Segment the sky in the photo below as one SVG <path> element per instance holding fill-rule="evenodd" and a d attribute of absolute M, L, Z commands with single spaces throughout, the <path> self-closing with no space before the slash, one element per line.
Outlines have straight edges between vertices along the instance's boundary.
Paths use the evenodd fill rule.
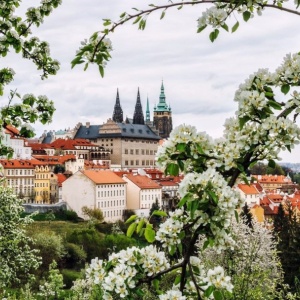
<path fill-rule="evenodd" d="M 52 13 L 39 28 L 33 30 L 38 37 L 49 42 L 52 56 L 60 61 L 61 68 L 57 75 L 44 80 L 39 79 L 41 74 L 30 61 L 26 61 L 19 55 L 11 54 L 0 60 L 0 67 L 8 66 L 13 68 L 16 73 L 15 80 L 6 90 L 2 103 L 6 102 L 9 89 L 16 90 L 21 94 L 32 93 L 36 95 L 46 95 L 55 102 L 56 111 L 52 123 L 45 125 L 35 124 L 37 137 L 45 131 L 74 128 L 77 123 L 103 124 L 112 115 L 118 88 L 124 115 L 132 118 L 139 87 L 144 112 L 148 96 L 152 118 L 153 106 L 158 103 L 162 79 L 164 84 L 167 103 L 171 105 L 173 114 L 173 125 L 177 126 L 183 123 L 196 126 L 199 131 L 205 131 L 215 138 L 221 136 L 226 118 L 233 116 L 238 104 L 232 100 L 239 85 L 251 74 L 261 68 L 267 68 L 273 71 L 279 66 L 287 53 L 299 52 L 300 33 L 299 29 L 300 17 L 275 10 L 264 10 L 262 17 L 256 16 L 245 24 L 240 15 L 234 16 L 240 20 L 239 30 L 232 34 L 221 30 L 219 37 L 214 43 L 209 42 L 209 28 L 197 34 L 197 20 L 208 6 L 201 5 L 186 7 L 179 11 L 173 8 L 168 10 L 162 21 L 159 12 L 149 16 L 145 30 L 141 31 L 131 23 L 118 27 L 110 37 L 113 45 L 112 58 L 105 69 L 105 77 L 101 78 L 96 66 L 91 65 L 84 73 L 82 65 L 71 69 L 70 63 L 82 41 L 96 31 L 102 30 L 102 19 L 107 18 L 118 21 L 118 17 L 123 11 L 132 12 L 132 6 L 145 10 L 150 2 L 143 0 L 63 0 L 63 4 Z M 292 154 L 284 153 L 280 157 L 287 162 L 300 162 L 300 146 Z M 39 5 L 39 0 L 26 0 L 21 7 L 20 12 L 27 7 Z M 233 18 L 229 21 L 232 25 L 237 21 Z M 166 0 L 155 3 L 167 4 Z"/>

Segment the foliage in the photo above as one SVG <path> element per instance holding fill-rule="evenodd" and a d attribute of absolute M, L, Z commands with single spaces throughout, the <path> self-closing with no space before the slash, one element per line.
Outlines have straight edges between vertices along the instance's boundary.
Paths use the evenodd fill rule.
<path fill-rule="evenodd" d="M 23 210 L 22 204 L 22 200 L 18 199 L 9 188 L 0 186 L 0 292 L 3 287 L 8 287 L 14 283 L 18 284 L 21 280 L 25 282 L 29 280 L 34 270 L 36 270 L 40 264 L 40 259 L 36 250 L 31 250 L 29 245 L 33 241 L 25 233 L 26 226 L 32 221 L 29 217 L 21 218 L 20 215 Z"/>
<path fill-rule="evenodd" d="M 102 223 L 104 220 L 103 212 L 100 209 L 96 208 L 90 208 L 86 206 L 83 206 L 82 208 L 82 212 L 87 218 L 88 216 L 90 226 L 94 226 L 95 224 Z"/>
<path fill-rule="evenodd" d="M 39 251 L 39 254 L 42 258 L 42 263 L 40 267 L 40 270 L 42 274 L 49 269 L 50 266 L 53 261 L 58 262 L 62 259 L 66 252 L 64 246 L 62 237 L 51 231 L 47 231 L 49 232 L 42 232 L 38 233 L 33 237 L 35 243 L 33 247 Z"/>
<path fill-rule="evenodd" d="M 63 269 L 61 272 L 63 276 L 64 287 L 67 289 L 69 289 L 73 286 L 73 282 L 78 279 L 81 278 L 82 274 L 82 272 L 73 270 L 74 269 Z"/>
<path fill-rule="evenodd" d="M 276 163 L 274 167 L 271 167 L 261 162 L 259 163 L 258 163 L 251 168 L 250 171 L 252 175 L 267 175 L 265 174 L 274 175 L 287 175 L 284 170 L 280 165 Z"/>
<path fill-rule="evenodd" d="M 212 248 L 207 248 L 203 251 L 199 251 L 201 260 L 206 266 L 210 268 L 218 266 L 222 266 L 232 278 L 232 282 L 234 286 L 232 294 L 227 294 L 225 299 L 268 299 L 272 300 L 277 292 L 278 286 L 283 283 L 283 276 L 279 259 L 276 249 L 276 244 L 273 240 L 272 232 L 253 220 L 251 229 L 247 224 L 247 220 L 242 220 L 235 222 L 230 227 L 235 244 L 228 248 L 219 252 Z M 203 248 L 203 242 L 201 240 L 198 247 Z"/>
<path fill-rule="evenodd" d="M 64 259 L 64 266 L 67 268 L 79 269 L 83 267 L 86 261 L 87 255 L 83 248 L 80 246 L 73 243 L 67 243 L 63 246 L 65 246 L 66 253 Z"/>
<path fill-rule="evenodd" d="M 24 19 L 19 15 L 15 15 L 15 9 L 19 7 L 21 0 L 14 1 L 2 1 L 0 15 L 1 15 L 0 34 L 0 54 L 3 59 L 11 50 L 21 54 L 23 58 L 30 60 L 36 65 L 37 69 L 42 71 L 41 79 L 45 79 L 50 75 L 55 75 L 59 68 L 59 62 L 51 57 L 48 43 L 39 39 L 38 37 L 32 35 L 31 27 L 40 26 L 46 16 L 50 15 L 53 9 L 58 7 L 62 0 L 57 0 L 41 1 L 41 6 L 28 8 Z M 15 91 L 11 91 L 8 101 L 8 104 L 0 109 L 0 127 L 5 127 L 8 125 L 12 125 L 19 129 L 21 137 L 34 137 L 33 129 L 29 124 L 39 120 L 43 125 L 51 121 L 54 110 L 53 102 L 48 100 L 47 96 L 35 96 L 32 94 L 27 94 L 22 97 Z M 4 87 L 13 80 L 15 73 L 10 67 L 0 69 L 0 95 L 3 96 Z M 0 143 L 0 154 L 10 157 L 13 155 L 13 150 L 8 146 L 3 144 L 2 137 Z M 15 97 L 20 98 L 21 103 L 12 104 Z"/>
<path fill-rule="evenodd" d="M 279 208 L 278 213 L 275 217 L 274 222 L 274 232 L 275 236 L 278 240 L 277 248 L 284 272 L 285 283 L 289 284 L 294 292 L 296 289 L 295 280 L 299 280 L 300 268 L 300 252 L 299 248 L 300 238 L 300 224 L 299 219 L 297 215 L 297 211 L 293 209 L 290 202 L 286 201 L 284 205 L 280 205 Z"/>
<path fill-rule="evenodd" d="M 101 257 L 103 249 L 103 235 L 98 232 L 93 228 L 85 228 L 81 229 L 77 229 L 67 235 L 66 238 L 67 242 L 75 244 L 80 246 L 86 252 L 87 256 L 87 261 L 90 261 L 92 258 L 97 257 Z"/>
<path fill-rule="evenodd" d="M 251 213 L 250 209 L 247 204 L 246 202 L 242 209 L 241 214 L 242 219 L 249 228 L 253 228 L 253 217 Z"/>

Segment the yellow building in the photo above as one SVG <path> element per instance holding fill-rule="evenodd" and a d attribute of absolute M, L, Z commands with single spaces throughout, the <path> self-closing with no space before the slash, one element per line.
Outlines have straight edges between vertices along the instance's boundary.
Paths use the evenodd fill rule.
<path fill-rule="evenodd" d="M 50 203 L 50 183 L 51 173 L 49 168 L 48 165 L 42 164 L 44 163 L 40 163 L 35 166 L 35 182 L 34 186 L 35 196 L 35 202 L 38 203 Z"/>

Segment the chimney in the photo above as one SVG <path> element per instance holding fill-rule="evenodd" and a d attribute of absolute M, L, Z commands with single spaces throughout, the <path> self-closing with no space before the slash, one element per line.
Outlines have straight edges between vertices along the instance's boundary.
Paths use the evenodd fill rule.
<path fill-rule="evenodd" d="M 89 128 L 90 126 L 90 122 L 86 122 L 86 128 Z"/>

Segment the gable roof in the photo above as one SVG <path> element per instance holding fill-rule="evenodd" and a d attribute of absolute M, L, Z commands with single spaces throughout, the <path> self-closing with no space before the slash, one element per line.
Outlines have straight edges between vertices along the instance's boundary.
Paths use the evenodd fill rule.
<path fill-rule="evenodd" d="M 147 176 L 139 175 L 128 174 L 124 176 L 126 177 L 137 186 L 142 189 L 161 189 L 161 186 Z"/>
<path fill-rule="evenodd" d="M 244 194 L 257 195 L 259 194 L 258 190 L 257 190 L 255 185 L 251 184 L 250 185 L 244 184 L 238 184 L 238 187 Z"/>
<path fill-rule="evenodd" d="M 98 184 L 126 184 L 126 182 L 112 171 L 108 170 L 92 170 L 88 169 L 90 170 L 83 170 L 79 172 L 81 172 L 87 177 L 95 183 Z"/>

